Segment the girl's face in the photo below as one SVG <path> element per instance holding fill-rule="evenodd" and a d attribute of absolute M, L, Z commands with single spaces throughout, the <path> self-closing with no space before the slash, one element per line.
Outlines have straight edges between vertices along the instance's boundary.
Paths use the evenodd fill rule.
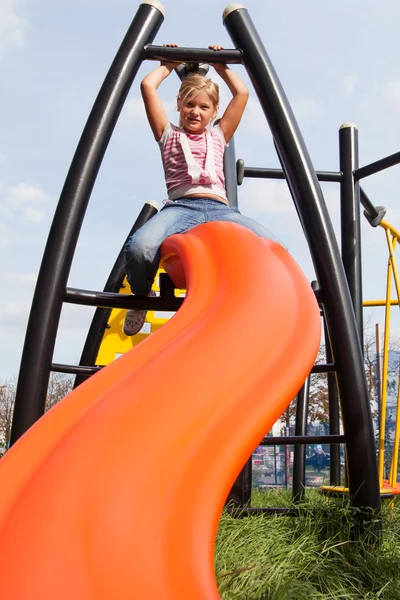
<path fill-rule="evenodd" d="M 178 97 L 178 110 L 180 113 L 180 119 L 182 127 L 189 133 L 195 134 L 199 134 L 203 133 L 209 123 L 216 115 L 216 109 L 207 93 L 204 91 L 200 91 L 195 98 L 182 103 Z"/>

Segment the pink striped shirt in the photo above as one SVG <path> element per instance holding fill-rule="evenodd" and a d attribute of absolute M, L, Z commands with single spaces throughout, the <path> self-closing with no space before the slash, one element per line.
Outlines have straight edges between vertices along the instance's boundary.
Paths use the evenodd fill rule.
<path fill-rule="evenodd" d="M 217 195 L 227 201 L 223 165 L 223 153 L 226 145 L 223 132 L 218 124 L 210 128 L 210 137 L 212 141 L 211 156 L 207 144 L 207 137 L 205 132 L 201 134 L 191 134 L 169 122 L 158 143 L 161 151 L 167 189 L 169 199 L 171 200 L 192 194 Z M 186 137 L 189 149 L 185 151 L 181 141 L 182 134 Z M 206 165 L 207 153 L 214 159 L 212 164 Z M 192 176 L 196 170 L 197 177 Z M 186 160 L 188 153 L 190 160 Z"/>

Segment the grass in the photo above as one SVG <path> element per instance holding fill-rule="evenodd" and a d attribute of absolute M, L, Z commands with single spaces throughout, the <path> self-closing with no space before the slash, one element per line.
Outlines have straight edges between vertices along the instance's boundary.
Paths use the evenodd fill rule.
<path fill-rule="evenodd" d="M 226 513 L 222 514 L 217 538 L 215 566 L 220 595 L 223 600 L 356 600 L 400 600 L 400 499 L 396 500 L 392 508 L 386 502 L 382 508 L 383 532 L 380 544 L 371 545 L 369 535 L 361 539 L 354 536 L 355 522 L 353 510 L 347 506 L 345 500 L 336 500 L 323 497 L 316 491 L 307 491 L 307 501 L 301 505 L 299 517 L 264 516 L 260 515 L 243 518 L 238 518 Z M 262 492 L 254 491 L 252 506 L 291 506 L 290 494 L 286 492 Z"/>

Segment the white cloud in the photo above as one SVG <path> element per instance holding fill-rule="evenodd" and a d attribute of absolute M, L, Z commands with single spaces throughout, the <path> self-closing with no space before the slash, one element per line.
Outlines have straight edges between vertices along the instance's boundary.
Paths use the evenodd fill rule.
<path fill-rule="evenodd" d="M 31 285 L 36 283 L 37 277 L 37 273 L 7 273 L 1 276 L 2 280 L 12 283 L 17 283 L 25 285 Z"/>
<path fill-rule="evenodd" d="M 12 211 L 8 205 L 7 207 L 5 203 L 0 203 L 0 217 L 2 217 L 6 219 L 13 219 L 14 215 L 13 211 Z M 1 194 L 1 189 L 0 192 Z"/>
<path fill-rule="evenodd" d="M 303 126 L 307 124 L 311 124 L 321 120 L 325 117 L 325 113 L 322 107 L 315 98 L 311 97 L 304 97 L 293 100 L 292 105 L 293 111 L 297 121 Z"/>
<path fill-rule="evenodd" d="M 391 103 L 396 105 L 400 104 L 400 81 L 389 81 L 387 84 L 386 94 L 387 100 Z"/>
<path fill-rule="evenodd" d="M 4 56 L 11 48 L 23 48 L 25 39 L 25 35 L 28 25 L 28 21 L 25 14 L 23 0 L 0 0 L 0 57 Z"/>
<path fill-rule="evenodd" d="M 247 182 L 240 191 L 240 203 L 246 213 L 254 214 L 259 217 L 277 215 L 283 215 L 287 216 L 293 213 L 293 202 L 289 190 L 285 181 L 281 181 L 253 179 Z"/>
<path fill-rule="evenodd" d="M 252 214 L 257 218 L 271 218 L 275 216 L 285 217 L 287 227 L 290 221 L 294 223 L 298 223 L 298 216 L 288 187 L 285 180 L 273 180 L 251 179 L 239 189 L 240 193 L 240 205 L 246 213 Z M 322 190 L 327 208 L 334 226 L 337 224 L 340 216 L 340 204 L 339 189 L 327 188 Z"/>
<path fill-rule="evenodd" d="M 9 238 L 8 229 L 5 224 L 0 223 L 0 249 L 3 249 L 7 247 L 9 242 Z"/>
<path fill-rule="evenodd" d="M 21 328 L 21 322 L 25 323 L 31 306 L 27 303 L 11 302 L 0 308 L 0 326 L 1 326 L 7 329 L 14 328 Z"/>
<path fill-rule="evenodd" d="M 8 200 L 11 206 L 16 207 L 22 207 L 29 203 L 41 203 L 47 200 L 47 196 L 43 189 L 39 186 L 35 184 L 31 185 L 24 183 L 20 183 L 16 185 L 8 188 L 7 193 Z"/>
<path fill-rule="evenodd" d="M 131 124 L 139 122 L 143 123 L 147 125 L 147 118 L 142 97 L 136 97 L 128 100 L 126 102 L 121 113 L 121 120 L 123 124 Z M 169 119 L 175 122 L 177 121 L 176 100 L 163 100 L 163 105 Z"/>
<path fill-rule="evenodd" d="M 344 76 L 341 82 L 341 86 L 344 92 L 345 96 L 348 96 L 352 94 L 359 86 L 361 82 L 361 77 L 357 74 L 353 73 L 355 74 L 348 74 Z"/>
<path fill-rule="evenodd" d="M 256 135 L 257 137 L 269 140 L 272 136 L 265 116 L 260 103 L 257 98 L 250 96 L 242 120 L 241 127 L 246 130 L 249 134 Z"/>
<path fill-rule="evenodd" d="M 26 221 L 37 223 L 42 222 L 45 216 L 49 200 L 49 198 L 42 187 L 37 184 L 30 184 L 22 183 L 12 186 L 6 186 L 0 183 L 0 216 L 9 220 L 19 217 Z"/>
<path fill-rule="evenodd" d="M 146 116 L 142 98 L 133 98 L 128 100 L 127 100 L 123 108 L 121 115 L 121 119 L 125 122 L 131 122 L 137 119 L 146 119 Z"/>
<path fill-rule="evenodd" d="M 44 219 L 44 213 L 39 211 L 39 210 L 32 207 L 27 207 L 23 212 L 23 216 L 24 220 L 31 222 L 38 223 L 42 222 Z"/>

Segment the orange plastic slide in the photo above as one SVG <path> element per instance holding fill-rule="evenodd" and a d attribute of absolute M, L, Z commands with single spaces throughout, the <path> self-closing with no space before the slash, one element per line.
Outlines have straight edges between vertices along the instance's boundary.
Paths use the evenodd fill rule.
<path fill-rule="evenodd" d="M 307 280 L 285 249 L 271 241 L 262 239 L 238 225 L 218 222 L 202 225 L 183 235 L 173 236 L 164 243 L 163 252 L 172 274 L 183 285 L 175 258 L 179 255 L 189 292 L 180 310 L 163 328 L 77 388 L 28 431 L 0 462 L 0 576 L 2 596 L 8 600 L 211 600 L 219 598 L 213 567 L 214 542 L 221 510 L 236 476 L 258 443 L 295 396 L 312 367 L 320 341 L 320 319 L 318 306 Z"/>

